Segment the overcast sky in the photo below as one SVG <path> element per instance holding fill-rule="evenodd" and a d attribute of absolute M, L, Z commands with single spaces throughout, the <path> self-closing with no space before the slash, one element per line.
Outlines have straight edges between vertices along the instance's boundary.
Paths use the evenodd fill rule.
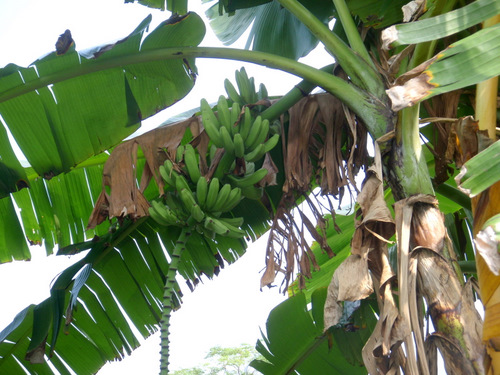
<path fill-rule="evenodd" d="M 254 344 L 259 336 L 259 325 L 263 328 L 269 311 L 284 298 L 276 289 L 259 292 L 259 282 L 264 262 L 264 238 L 258 244 L 253 244 L 245 256 L 235 264 L 223 270 L 214 281 L 205 280 L 193 294 L 186 290 L 182 308 L 173 314 L 171 321 L 171 369 L 194 366 L 202 362 L 209 348 L 217 345 L 236 346 L 242 343 Z M 3 1 L 0 6 L 0 68 L 11 62 L 25 67 L 41 56 L 54 50 L 54 45 L 60 34 L 69 28 L 79 50 L 110 42 L 128 35 L 148 14 L 153 13 L 153 27 L 168 17 L 169 13 L 156 11 L 134 4 L 123 4 L 123 0 L 88 0 L 84 1 L 62 0 L 21 0 L 17 1 Z M 65 257 L 45 256 L 43 248 L 32 248 L 33 259 L 30 263 L 20 262 L 0 266 L 0 301 L 0 331 L 8 324 L 18 312 L 31 303 L 38 303 L 49 295 L 50 282 L 59 272 L 75 262 L 74 258 Z M 202 60 L 197 60 L 199 76 L 195 87 L 186 99 L 145 122 L 144 128 L 153 128 L 171 116 L 198 106 L 203 96 L 210 102 L 215 102 L 220 94 L 225 94 L 222 81 L 227 77 L 234 81 L 234 71 L 244 64 L 237 62 Z M 159 367 L 159 338 L 156 334 L 131 356 L 118 364 L 106 365 L 99 374 L 145 374 L 156 373 Z M 250 64 L 245 64 L 248 74 L 256 77 L 257 84 L 264 81 L 270 94 L 275 95 L 288 91 L 299 81 L 296 77 Z M 307 60 L 315 66 L 324 66 L 325 52 L 320 50 Z M 203 45 L 216 47 L 217 41 L 209 29 Z M 190 9 L 200 13 L 199 0 L 190 0 Z"/>

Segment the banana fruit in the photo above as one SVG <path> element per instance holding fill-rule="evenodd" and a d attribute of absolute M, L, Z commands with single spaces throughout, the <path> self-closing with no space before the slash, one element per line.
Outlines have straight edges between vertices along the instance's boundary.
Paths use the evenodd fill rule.
<path fill-rule="evenodd" d="M 198 202 L 203 209 L 207 212 L 216 213 L 222 213 L 230 211 L 242 200 L 242 193 L 240 187 L 232 188 L 230 184 L 224 184 L 221 188 L 218 178 L 214 177 L 211 181 L 208 190 L 205 202 L 204 203 Z"/>
<path fill-rule="evenodd" d="M 201 172 L 200 172 L 198 155 L 196 154 L 195 150 L 191 144 L 186 144 L 184 148 L 184 163 L 188 174 L 192 182 L 196 184 L 201 176 Z"/>
<path fill-rule="evenodd" d="M 256 184 L 262 180 L 267 174 L 268 170 L 264 168 L 262 168 L 252 173 L 247 175 L 243 177 L 237 177 L 232 175 L 228 175 L 228 179 L 229 179 L 232 185 L 243 189 L 244 188 L 252 186 Z"/>
<path fill-rule="evenodd" d="M 219 235 L 234 238 L 240 238 L 246 235 L 245 231 L 237 227 L 222 219 L 218 219 L 213 217 L 207 216 L 204 222 L 204 227 L 209 230 Z"/>
<path fill-rule="evenodd" d="M 227 78 L 224 82 L 224 86 L 228 96 L 233 102 L 237 102 L 241 104 L 253 104 L 260 100 L 267 99 L 269 96 L 266 88 L 264 84 L 260 84 L 258 92 L 256 91 L 254 78 L 249 78 L 244 67 L 239 70 L 235 71 L 235 78 L 238 89 L 237 91 L 235 87 Z"/>
<path fill-rule="evenodd" d="M 201 106 L 201 112 L 202 120 L 205 131 L 214 145 L 219 148 L 222 148 L 223 146 L 222 140 L 219 132 L 220 124 L 212 109 L 206 100 L 202 98 L 200 108 Z"/>
<path fill-rule="evenodd" d="M 255 119 L 249 107 L 259 108 L 259 106 L 248 106 L 268 97 L 266 87 L 261 84 L 257 93 L 254 78 L 249 78 L 244 68 L 235 73 L 237 89 L 229 80 L 225 80 L 224 84 L 229 100 L 223 96 L 219 97 L 215 112 L 206 100 L 202 99 L 200 104 L 203 127 L 210 140 L 208 155 L 200 155 L 198 150 L 190 144 L 179 145 L 172 160 L 168 160 L 158 169 L 167 187 L 163 201 L 152 201 L 149 210 L 150 216 L 161 225 L 170 226 L 182 226 L 189 225 L 207 237 L 224 236 L 240 238 L 247 234 L 240 228 L 243 223 L 243 217 L 221 217 L 222 214 L 232 211 L 244 197 L 260 199 L 264 189 L 255 185 L 267 175 L 268 170 L 264 168 L 255 170 L 256 163 L 278 144 L 281 132 L 274 123 L 272 127 L 267 120 L 258 115 Z M 211 174 L 212 179 L 202 176 L 200 166 L 201 156 L 213 161 L 220 147 L 225 151 L 219 161 L 218 167 Z M 237 174 L 246 173 L 243 177 L 235 176 Z"/>
<path fill-rule="evenodd" d="M 172 209 L 157 201 L 153 200 L 149 209 L 149 213 L 152 218 L 159 224 L 165 226 L 178 225 L 182 222 Z"/>

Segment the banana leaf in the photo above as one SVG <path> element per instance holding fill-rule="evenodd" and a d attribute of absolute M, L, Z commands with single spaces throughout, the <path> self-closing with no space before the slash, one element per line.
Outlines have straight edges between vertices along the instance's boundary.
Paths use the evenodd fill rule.
<path fill-rule="evenodd" d="M 230 7 L 226 10 L 231 13 L 219 14 L 220 1 L 205 12 L 216 35 L 223 44 L 230 45 L 237 41 L 249 27 L 253 24 L 245 47 L 257 51 L 268 52 L 296 60 L 306 55 L 315 48 L 318 43 L 317 38 L 312 35 L 308 28 L 287 10 L 283 8 L 277 1 L 268 2 L 258 1 L 228 1 Z M 322 22 L 327 24 L 333 13 L 333 2 L 318 0 L 310 0 L 301 2 Z"/>
<path fill-rule="evenodd" d="M 366 374 L 367 370 L 349 355 L 349 345 L 357 344 L 353 352 L 361 347 L 367 339 L 360 335 L 357 328 L 352 332 L 346 332 L 344 328 L 339 328 L 346 334 L 340 338 L 344 341 L 330 340 L 330 346 L 327 334 L 323 334 L 322 312 L 326 296 L 326 288 L 318 290 L 312 301 L 312 309 L 308 311 L 305 294 L 299 294 L 289 298 L 271 311 L 266 324 L 266 335 L 263 334 L 263 339 L 257 342 L 256 348 L 265 360 L 253 360 L 250 365 L 265 375 L 296 373 L 303 375 L 330 374 Z M 376 318 L 372 311 L 372 325 Z M 339 347 L 346 346 L 343 353 Z M 371 331 L 366 328 L 358 328 L 360 330 Z M 365 322 L 370 321 L 365 318 Z"/>
<path fill-rule="evenodd" d="M 469 86 L 496 76 L 500 74 L 500 48 L 498 41 L 500 34 L 500 24 L 483 29 L 453 44 L 426 62 L 399 77 L 395 85 L 386 91 L 392 102 L 392 110 L 397 111 L 434 96 Z"/>
<path fill-rule="evenodd" d="M 135 131 L 141 125 L 141 120 L 151 116 L 181 99 L 192 89 L 195 79 L 196 68 L 193 61 L 181 60 L 134 63 L 134 57 L 140 56 L 141 52 L 153 49 L 178 46 L 197 46 L 201 41 L 205 32 L 204 24 L 198 15 L 191 13 L 183 17 L 176 16 L 162 23 L 153 31 L 143 38 L 151 20 L 150 15 L 129 35 L 114 44 L 97 47 L 83 52 L 77 52 L 69 31 L 62 35 L 57 43 L 65 47 L 33 62 L 27 69 L 10 63 L 0 71 L 0 113 L 8 128 L 30 164 L 38 175 L 49 179 L 72 168 L 90 157 L 110 148 Z M 10 172 L 0 175 L 0 198 L 30 184 L 11 147 L 1 147 L 0 152 L 1 168 Z M 6 132 L 0 131 L 0 145 L 9 145 Z M 118 67 L 115 62 L 126 58 L 133 63 Z"/>
<path fill-rule="evenodd" d="M 500 141 L 496 141 L 496 142 L 466 162 L 462 168 L 461 173 L 455 178 L 460 189 L 471 197 L 473 197 L 481 193 L 495 183 L 500 180 Z"/>
<path fill-rule="evenodd" d="M 90 249 L 85 257 L 63 271 L 54 281 L 49 298 L 37 305 L 30 306 L 18 314 L 12 323 L 0 333 L 0 372 L 13 375 L 25 373 L 23 367 L 32 373 L 54 374 L 43 357 L 48 356 L 52 365 L 62 373 L 69 373 L 66 365 L 79 374 L 93 374 L 108 361 L 120 359 L 140 345 L 136 332 L 145 338 L 157 331 L 161 313 L 161 303 L 165 278 L 169 265 L 164 249 L 171 253 L 177 239 L 179 229 L 159 226 L 151 219 L 143 219 L 134 223 L 127 221 L 117 230 L 110 230 L 108 234 L 86 243 L 72 246 L 70 250 Z M 244 253 L 247 247 L 245 240 L 216 237 L 214 241 L 208 241 L 197 233 L 193 233 L 182 256 L 179 271 L 190 285 L 196 284 L 203 275 L 212 279 L 226 263 L 232 263 Z M 180 306 L 182 293 L 177 283 L 175 287 L 174 309 Z M 61 249 L 61 253 L 66 254 L 68 249 Z"/>
<path fill-rule="evenodd" d="M 393 46 L 409 44 L 415 44 L 439 39 L 459 32 L 477 24 L 496 14 L 500 14 L 500 3 L 495 0 L 477 0 L 463 7 L 447 13 L 434 17 L 415 22 L 411 22 L 392 26 L 383 31 L 382 38 L 386 46 L 390 44 Z"/>

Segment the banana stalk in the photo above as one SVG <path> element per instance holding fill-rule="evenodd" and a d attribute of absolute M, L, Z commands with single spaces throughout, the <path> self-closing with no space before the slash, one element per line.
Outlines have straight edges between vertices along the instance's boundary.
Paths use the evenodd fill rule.
<path fill-rule="evenodd" d="M 187 241 L 195 224 L 194 219 L 188 219 L 187 225 L 182 230 L 176 242 L 176 244 L 171 255 L 171 260 L 167 274 L 164 289 L 162 312 L 162 318 L 160 322 L 161 341 L 160 360 L 160 375 L 168 375 L 169 355 L 169 324 L 170 316 L 173 305 L 173 301 L 175 278 L 177 272 L 179 261 L 183 251 L 185 250 Z"/>

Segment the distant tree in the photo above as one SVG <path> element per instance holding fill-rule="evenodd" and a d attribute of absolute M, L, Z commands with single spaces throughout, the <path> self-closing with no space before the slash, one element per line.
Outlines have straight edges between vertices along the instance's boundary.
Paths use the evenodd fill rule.
<path fill-rule="evenodd" d="M 218 346 L 210 348 L 209 352 L 205 358 L 209 360 L 208 362 L 200 366 L 174 371 L 171 375 L 250 375 L 259 373 L 255 370 L 247 366 L 253 359 L 257 359 L 260 356 L 252 346 L 248 344 L 241 344 L 240 346 L 227 348 Z"/>

